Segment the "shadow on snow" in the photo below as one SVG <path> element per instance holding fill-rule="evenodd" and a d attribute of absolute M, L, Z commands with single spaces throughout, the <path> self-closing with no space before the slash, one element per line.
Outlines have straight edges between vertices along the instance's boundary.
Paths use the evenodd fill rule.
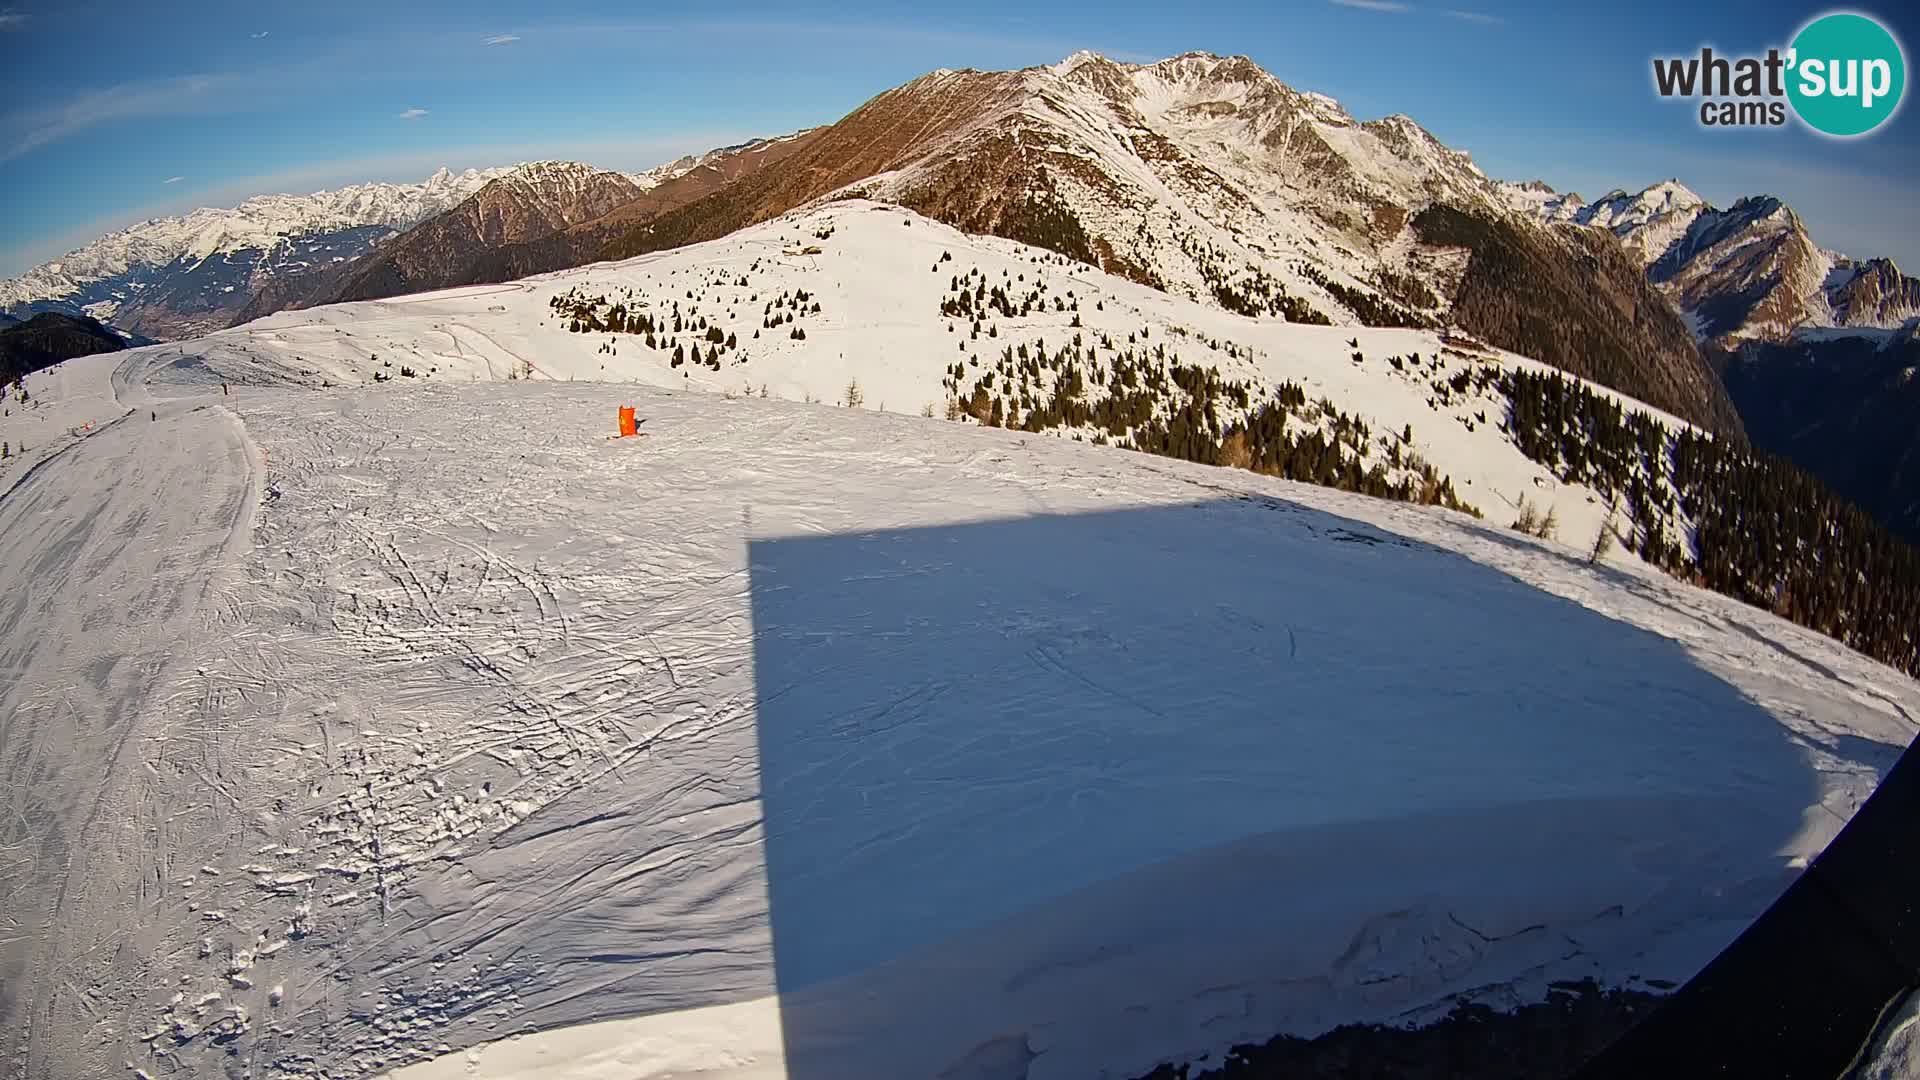
<path fill-rule="evenodd" d="M 1798 830 L 1813 778 L 1776 721 L 1665 639 L 1592 612 L 1465 559 L 1346 519 L 1275 500 L 1228 501 L 845 535 L 753 539 L 749 552 L 765 850 L 774 953 L 789 1076 L 1019 1076 L 1041 1054 L 1082 1075 L 1151 1068 L 1158 1053 L 1379 1016 L 1586 957 L 1623 964 L 1652 927 L 1724 925 L 1697 965 L 1780 892 L 1791 875 L 1775 853 Z"/>

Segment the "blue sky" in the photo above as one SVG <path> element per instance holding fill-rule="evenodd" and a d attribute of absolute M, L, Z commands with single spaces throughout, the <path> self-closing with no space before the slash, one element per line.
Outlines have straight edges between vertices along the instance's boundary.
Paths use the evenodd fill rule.
<path fill-rule="evenodd" d="M 269 191 L 304 191 L 368 179 L 415 180 L 443 164 L 457 169 L 553 156 L 630 169 L 744 138 L 833 121 L 876 93 L 937 67 L 1007 68 L 1054 61 L 1081 47 L 1136 61 L 1194 50 L 1247 54 L 1292 86 L 1332 94 L 1363 119 L 1404 111 L 1499 177 L 1542 179 L 1588 196 L 1676 176 L 1721 206 L 1746 193 L 1774 192 L 1801 211 L 1821 244 L 1859 255 L 1888 255 L 1919 272 L 1920 111 L 1908 107 L 1870 138 L 1841 142 L 1790 130 L 1702 131 L 1689 105 L 1654 98 L 1648 59 L 1712 46 L 1733 53 L 1784 43 L 1820 7 L 1765 3 L 1621 4 L 1581 8 L 1475 0 L 1276 0 L 1255 4 L 1012 3 L 996 0 L 944 5 L 845 2 L 809 14 L 790 4 L 625 5 L 327 1 L 323 4 L 121 4 L 66 0 L 0 0 L 0 265 L 8 275 L 129 222 Z M 1867 5 L 1907 42 L 1916 30 Z"/>

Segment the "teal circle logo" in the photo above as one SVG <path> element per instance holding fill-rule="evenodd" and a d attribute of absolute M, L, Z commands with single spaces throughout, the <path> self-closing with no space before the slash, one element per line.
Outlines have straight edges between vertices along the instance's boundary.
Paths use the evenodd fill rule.
<path fill-rule="evenodd" d="M 1866 134 L 1881 125 L 1895 113 L 1904 94 L 1905 62 L 1900 44 L 1884 26 L 1868 16 L 1842 12 L 1822 16 L 1805 25 L 1791 43 L 1788 96 L 1794 110 L 1804 122 L 1817 131 L 1831 136 L 1850 137 Z"/>

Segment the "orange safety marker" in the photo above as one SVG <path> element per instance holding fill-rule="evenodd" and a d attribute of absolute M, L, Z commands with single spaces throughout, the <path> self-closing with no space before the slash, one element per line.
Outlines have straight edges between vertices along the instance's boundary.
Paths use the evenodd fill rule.
<path fill-rule="evenodd" d="M 620 406 L 618 413 L 618 425 L 619 437 L 623 438 L 637 435 L 637 426 L 634 406 Z"/>

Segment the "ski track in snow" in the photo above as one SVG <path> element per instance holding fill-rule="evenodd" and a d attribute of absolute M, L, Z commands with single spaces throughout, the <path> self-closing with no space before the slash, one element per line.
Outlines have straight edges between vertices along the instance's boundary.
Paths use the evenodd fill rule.
<path fill-rule="evenodd" d="M 0 567 L 4 567 L 0 981 L 9 1060 L 27 1077 L 160 1075 L 363 1076 L 433 1058 L 403 1075 L 728 1076 L 1126 1076 L 1284 1030 L 1310 1034 L 1346 1020 L 1429 1018 L 1461 994 L 1502 1005 L 1537 999 L 1554 978 L 1654 986 L 1682 981 L 1763 908 L 1854 811 L 1914 733 L 1920 694 L 1913 681 L 1774 617 L 1626 562 L 1590 568 L 1577 551 L 1462 516 L 1060 439 L 789 402 L 553 381 L 311 390 L 238 386 L 285 377 L 269 360 L 229 348 L 205 366 L 180 345 L 69 362 L 29 380 L 40 404 L 1 423 L 35 447 L 0 483 Z M 433 344 L 501 376 L 527 336 L 442 318 Z M 638 404 L 649 438 L 608 440 L 621 403 Z"/>
<path fill-rule="evenodd" d="M 0 643 L 0 778 L 5 810 L 0 836 L 6 871 L 0 878 L 0 906 L 7 914 L 0 950 L 0 1016 L 18 1039 L 18 1059 L 27 1075 L 62 1071 L 61 1056 L 110 1005 L 115 983 L 154 974 L 125 942 L 144 942 L 145 926 L 127 924 L 167 894 L 168 838 L 185 829 L 230 827 L 236 806 L 223 773 L 232 765 L 217 733 L 187 721 L 182 663 L 234 622 L 224 570 L 244 552 L 256 497 L 252 447 L 233 415 L 213 402 L 177 403 L 116 394 L 108 380 L 76 373 L 70 406 L 100 416 L 86 434 L 54 444 L 13 482 L 0 502 L 0 564 L 8 568 Z M 187 803 L 166 798 L 184 776 L 202 789 Z M 106 411 L 139 405 L 109 420 Z"/>

